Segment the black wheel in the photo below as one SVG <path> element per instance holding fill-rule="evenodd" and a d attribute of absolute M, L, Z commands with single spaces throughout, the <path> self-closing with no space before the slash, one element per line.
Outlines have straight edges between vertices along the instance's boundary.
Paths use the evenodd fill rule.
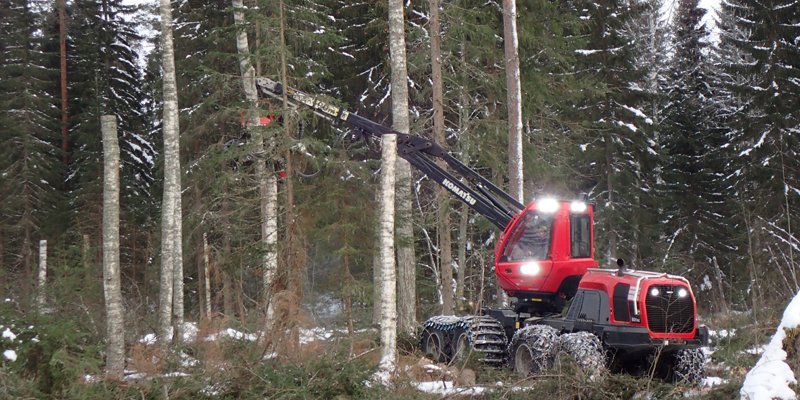
<path fill-rule="evenodd" d="M 559 338 L 560 353 L 572 359 L 582 371 L 591 377 L 599 377 L 607 371 L 606 354 L 601 342 L 597 336 L 589 332 L 578 332 L 561 335 Z"/>
<path fill-rule="evenodd" d="M 705 376 L 705 367 L 706 357 L 700 348 L 695 349 L 682 349 L 674 353 L 673 358 L 673 375 L 672 380 L 676 382 L 694 386 L 701 384 Z"/>
<path fill-rule="evenodd" d="M 422 352 L 436 362 L 443 362 L 447 361 L 444 344 L 444 333 L 431 328 L 425 328 L 421 335 L 421 346 Z"/>
<path fill-rule="evenodd" d="M 527 326 L 516 331 L 508 347 L 508 354 L 510 367 L 519 375 L 526 377 L 540 374 L 552 367 L 557 349 L 558 339 L 558 333 L 554 328 L 544 325 Z"/>
<path fill-rule="evenodd" d="M 452 361 L 462 362 L 467 359 L 471 351 L 470 342 L 470 333 L 466 330 L 461 328 L 455 330 L 451 341 L 450 342 L 450 351 Z"/>

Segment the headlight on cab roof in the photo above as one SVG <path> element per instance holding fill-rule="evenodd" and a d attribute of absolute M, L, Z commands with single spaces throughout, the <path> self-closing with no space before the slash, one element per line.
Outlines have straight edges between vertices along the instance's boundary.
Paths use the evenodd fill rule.
<path fill-rule="evenodd" d="M 536 201 L 537 210 L 542 213 L 555 213 L 559 208 L 559 203 L 555 198 L 546 197 Z"/>

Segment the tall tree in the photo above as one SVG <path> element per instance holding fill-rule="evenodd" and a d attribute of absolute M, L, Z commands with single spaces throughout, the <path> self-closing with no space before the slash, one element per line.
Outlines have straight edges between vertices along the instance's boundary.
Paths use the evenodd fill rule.
<path fill-rule="evenodd" d="M 56 188 L 61 178 L 58 171 L 59 147 L 53 140 L 56 136 L 58 115 L 54 112 L 57 101 L 49 90 L 50 83 L 58 79 L 47 67 L 47 54 L 43 50 L 40 17 L 32 8 L 43 5 L 28 1 L 9 1 L 0 13 L 0 34 L 3 38 L 0 48 L 0 145 L 0 236 L 4 242 L 0 245 L 11 257 L 2 257 L 7 263 L 9 275 L 21 274 L 25 277 L 19 293 L 24 300 L 33 292 L 36 237 L 49 227 L 44 222 L 52 215 L 53 205 L 60 203 Z"/>
<path fill-rule="evenodd" d="M 442 314 L 452 315 L 455 310 L 453 287 L 453 268 L 451 226 L 450 193 L 442 187 L 438 187 L 437 192 L 438 225 L 437 230 L 439 253 L 439 267 L 441 272 L 442 292 Z M 430 24 L 431 72 L 433 111 L 433 139 L 442 146 L 446 146 L 442 67 L 440 9 L 439 0 L 429 0 Z M 438 167 L 446 169 L 446 163 L 442 160 L 437 160 Z"/>
<path fill-rule="evenodd" d="M 103 205 L 103 280 L 106 316 L 106 376 L 115 379 L 122 379 L 125 363 L 125 330 L 120 273 L 119 206 L 120 183 L 119 178 L 119 149 L 116 125 L 116 115 L 102 116 L 101 124 L 104 152 L 104 182 Z"/>
<path fill-rule="evenodd" d="M 265 326 L 269 329 L 272 325 L 270 303 L 274 278 L 278 268 L 277 245 L 278 234 L 277 229 L 277 180 L 273 171 L 268 171 L 266 158 L 258 157 L 255 162 L 255 173 L 259 190 L 259 206 L 261 222 L 261 241 L 263 249 L 262 267 L 263 271 L 263 304 L 266 310 Z M 265 154 L 263 131 L 259 126 L 260 122 L 258 107 L 258 96 L 255 79 L 256 70 L 252 64 L 247 33 L 242 9 L 244 5 L 241 0 L 233 0 L 234 17 L 237 28 L 236 44 L 239 57 L 239 65 L 242 83 L 246 100 L 248 104 L 247 118 L 248 130 L 257 154 Z"/>
<path fill-rule="evenodd" d="M 585 48 L 577 50 L 582 73 L 595 80 L 596 85 L 587 91 L 575 111 L 582 113 L 586 138 L 576 161 L 580 165 L 590 166 L 585 175 L 592 177 L 588 185 L 593 196 L 604 199 L 605 206 L 598 210 L 598 219 L 602 221 L 597 237 L 605 237 L 606 241 L 597 243 L 600 254 L 605 254 L 606 263 L 634 249 L 634 217 L 638 211 L 638 199 L 642 192 L 640 177 L 645 168 L 641 158 L 648 154 L 646 136 L 642 134 L 641 126 L 648 122 L 640 117 L 641 105 L 646 98 L 639 84 L 644 71 L 637 67 L 634 56 L 636 39 L 626 29 L 631 21 L 638 19 L 646 5 L 635 1 L 618 0 L 581 3 L 578 8 L 582 13 L 581 17 L 587 21 L 585 30 L 586 40 Z"/>
<path fill-rule="evenodd" d="M 382 137 L 382 165 L 380 190 L 380 243 L 379 248 L 381 263 L 381 350 L 380 369 L 383 374 L 394 374 L 397 357 L 396 340 L 397 328 L 396 289 L 396 274 L 394 262 L 394 225 L 395 169 L 397 162 L 396 151 L 396 135 L 389 134 Z M 408 97 L 405 48 L 405 36 L 403 3 L 399 0 L 389 0 L 389 38 L 392 73 L 392 104 L 393 128 L 401 133 L 408 132 Z"/>
<path fill-rule="evenodd" d="M 797 133 L 800 128 L 800 95 L 800 43 L 796 42 L 800 34 L 800 9 L 793 1 L 781 0 L 765 3 L 728 0 L 722 3 L 720 12 L 723 20 L 720 49 L 727 52 L 728 59 L 724 66 L 726 88 L 733 96 L 722 113 L 729 116 L 727 137 L 731 144 L 727 148 L 730 159 L 727 172 L 733 176 L 734 196 L 739 200 L 743 213 L 752 217 L 748 239 L 760 243 L 751 258 L 763 277 L 771 280 L 777 292 L 783 296 L 795 293 L 800 285 L 800 271 L 797 258 L 800 243 L 795 232 L 799 222 L 800 181 L 797 165 L 799 143 Z"/>
<path fill-rule="evenodd" d="M 174 296 L 182 296 L 182 292 L 175 295 L 179 288 L 175 286 L 176 269 L 183 266 L 175 265 L 181 258 L 177 256 L 181 251 L 181 241 L 176 223 L 180 221 L 175 215 L 181 212 L 180 164 L 179 143 L 178 98 L 174 58 L 171 3 L 167 0 L 160 0 L 162 62 L 164 154 L 164 192 L 162 202 L 162 246 L 159 303 L 159 341 L 164 348 L 172 339 L 173 331 L 172 326 Z"/>

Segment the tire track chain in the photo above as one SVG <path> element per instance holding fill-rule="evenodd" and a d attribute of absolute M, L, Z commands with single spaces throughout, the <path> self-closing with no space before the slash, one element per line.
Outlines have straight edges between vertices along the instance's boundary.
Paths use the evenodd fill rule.
<path fill-rule="evenodd" d="M 487 316 L 471 316 L 461 317 L 440 315 L 429 318 L 423 325 L 423 329 L 441 332 L 449 343 L 457 340 L 457 335 L 463 332 L 467 332 L 468 343 L 470 348 L 481 355 L 480 361 L 493 364 L 503 364 L 506 359 L 507 340 L 503 326 L 494 318 Z M 448 351 L 448 357 L 452 357 L 452 352 Z M 421 349 L 424 344 L 420 343 Z"/>

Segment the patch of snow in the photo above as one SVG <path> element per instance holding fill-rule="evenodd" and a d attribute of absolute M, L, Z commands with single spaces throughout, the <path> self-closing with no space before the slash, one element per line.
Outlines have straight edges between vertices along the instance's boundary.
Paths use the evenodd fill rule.
<path fill-rule="evenodd" d="M 700 290 L 702 291 L 706 291 L 712 289 L 712 283 L 708 275 L 707 274 L 703 276 L 703 281 L 700 286 Z"/>
<path fill-rule="evenodd" d="M 183 326 L 183 333 L 182 338 L 184 342 L 191 342 L 196 340 L 198 329 L 197 324 L 193 322 L 185 322 Z"/>
<path fill-rule="evenodd" d="M 8 339 L 12 341 L 16 339 L 17 336 L 9 329 L 11 328 L 5 327 L 7 328 L 3 331 L 2 336 L 4 339 Z"/>
<path fill-rule="evenodd" d="M 728 382 L 727 379 L 725 379 L 718 377 L 706 377 L 702 382 L 701 386 L 705 387 L 709 387 L 718 386 L 724 384 Z"/>
<path fill-rule="evenodd" d="M 314 341 L 330 339 L 333 335 L 333 332 L 332 332 L 320 327 L 309 329 L 300 329 L 300 344 L 307 344 Z"/>
<path fill-rule="evenodd" d="M 3 353 L 4 358 L 5 358 L 13 362 L 17 360 L 17 353 L 13 350 L 5 350 Z"/>
<path fill-rule="evenodd" d="M 436 381 L 432 382 L 420 382 L 416 383 L 417 389 L 425 393 L 438 394 L 443 396 L 458 395 L 479 395 L 484 393 L 486 389 L 482 387 L 456 387 L 452 381 Z"/>
<path fill-rule="evenodd" d="M 145 335 L 139 340 L 139 343 L 146 345 L 152 345 L 156 344 L 157 340 L 157 335 L 153 333 L 149 333 Z"/>
<path fill-rule="evenodd" d="M 724 329 L 716 331 L 717 330 L 709 330 L 709 336 L 714 337 L 722 338 L 726 338 L 735 336 L 736 332 L 736 329 L 731 329 L 729 330 L 725 329 Z"/>
<path fill-rule="evenodd" d="M 798 398 L 791 386 L 798 383 L 792 370 L 786 362 L 786 353 L 783 349 L 783 341 L 786 335 L 785 329 L 795 328 L 800 325 L 800 292 L 794 297 L 785 310 L 781 321 L 774 336 L 764 350 L 763 354 L 757 363 L 748 373 L 740 391 L 741 398 L 751 400 L 771 400 L 775 399 L 788 400 Z"/>

